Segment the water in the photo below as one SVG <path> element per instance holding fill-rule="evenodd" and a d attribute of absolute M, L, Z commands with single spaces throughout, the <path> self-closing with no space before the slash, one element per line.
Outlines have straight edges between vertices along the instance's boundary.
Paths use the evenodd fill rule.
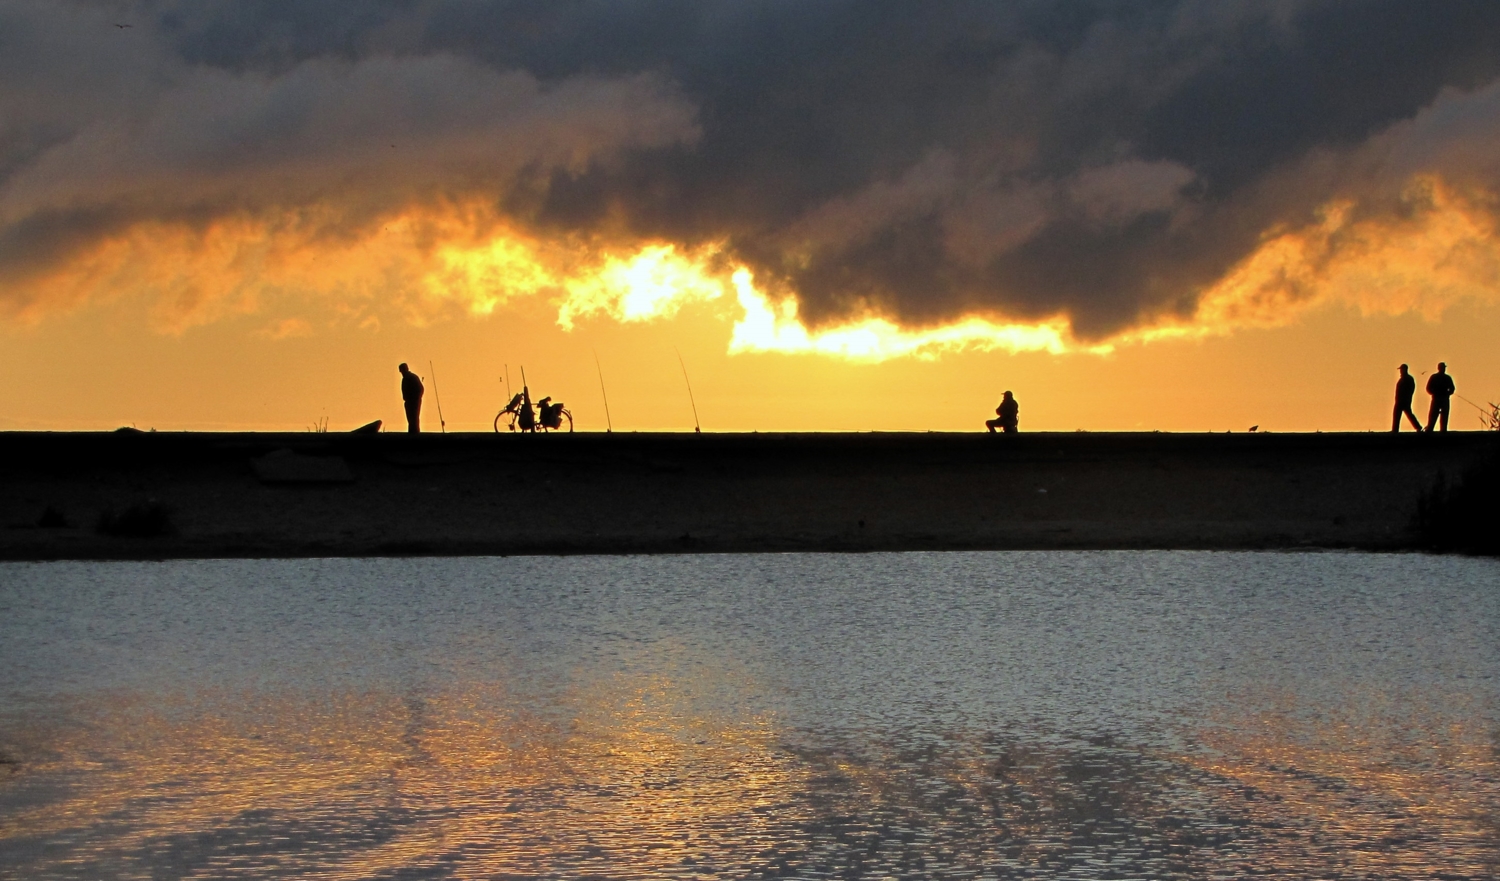
<path fill-rule="evenodd" d="M 1355 554 L 1018 553 L 3 564 L 0 580 L 0 878 L 337 878 L 654 877 L 1233 878 L 1495 878 L 1500 862 L 1500 561 Z"/>

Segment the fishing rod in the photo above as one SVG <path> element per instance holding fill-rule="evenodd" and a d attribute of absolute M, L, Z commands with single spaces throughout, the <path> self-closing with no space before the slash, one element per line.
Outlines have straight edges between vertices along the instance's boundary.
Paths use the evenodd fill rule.
<path fill-rule="evenodd" d="M 512 394 L 508 368 L 508 362 L 505 366 L 505 379 L 507 390 L 507 399 L 512 398 Z"/>
<path fill-rule="evenodd" d="M 682 356 L 679 349 L 674 346 L 674 350 L 676 353 L 682 370 L 689 395 L 695 420 L 695 433 L 701 433 L 701 427 L 691 386 Z"/>
<path fill-rule="evenodd" d="M 1484 407 L 1461 395 L 1455 394 L 1455 396 L 1474 407 L 1482 413 L 1488 416 L 1492 411 L 1492 409 L 1487 409 Z M 1491 408 L 1493 408 L 1497 405 L 1491 404 Z"/>
<path fill-rule="evenodd" d="M 1488 430 L 1500 430 L 1500 405 L 1491 403 L 1489 409 L 1479 405 L 1464 396 L 1455 394 L 1455 396 L 1474 407 L 1480 414 L 1482 423 Z"/>
<path fill-rule="evenodd" d="M 1493 420 L 1497 411 L 1500 411 L 1500 407 L 1492 403 L 1488 409 L 1455 392 L 1453 396 L 1458 398 L 1476 409 L 1487 419 Z M 1428 375 L 1428 371 L 1421 371 L 1420 375 L 1424 376 Z"/>
<path fill-rule="evenodd" d="M 434 363 L 430 360 L 429 365 L 433 380 L 435 397 L 439 412 L 440 420 L 440 426 L 442 433 L 446 434 L 446 425 L 441 407 L 440 396 Z"/>
<path fill-rule="evenodd" d="M 604 382 L 602 375 L 602 368 L 599 361 L 596 350 L 592 350 L 598 373 L 601 387 L 601 394 L 603 398 L 607 422 L 607 433 L 612 433 L 612 421 L 610 416 Z"/>

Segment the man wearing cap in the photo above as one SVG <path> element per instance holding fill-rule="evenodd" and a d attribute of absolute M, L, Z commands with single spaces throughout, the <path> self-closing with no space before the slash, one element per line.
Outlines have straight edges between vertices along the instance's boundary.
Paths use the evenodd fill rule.
<path fill-rule="evenodd" d="M 1403 413 L 1416 431 L 1420 433 L 1422 429 L 1422 425 L 1412 410 L 1412 403 L 1415 391 L 1415 380 L 1409 373 L 1408 364 L 1400 364 L 1399 369 L 1399 376 L 1396 388 L 1392 427 L 1392 432 L 1399 432 Z"/>
<path fill-rule="evenodd" d="M 1456 385 L 1446 371 L 1446 363 L 1440 362 L 1437 366 L 1437 373 L 1430 376 L 1426 386 L 1426 391 L 1431 397 L 1431 401 L 1426 429 L 1428 433 L 1434 432 L 1434 427 L 1440 422 L 1442 433 L 1447 431 L 1449 417 L 1451 396 L 1456 393 Z"/>

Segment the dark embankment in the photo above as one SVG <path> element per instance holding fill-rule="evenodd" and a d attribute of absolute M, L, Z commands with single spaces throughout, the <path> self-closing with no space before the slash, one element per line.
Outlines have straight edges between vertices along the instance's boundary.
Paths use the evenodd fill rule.
<path fill-rule="evenodd" d="M 1421 544 L 1434 550 L 1500 556 L 1500 445 L 1496 445 L 1480 460 L 1465 468 L 1454 481 L 1444 475 L 1433 489 L 1422 498 L 1418 519 Z"/>
<path fill-rule="evenodd" d="M 1435 436 L 1372 434 L 1039 434 L 559 435 L 0 433 L 0 558 L 25 559 L 253 556 L 1014 548 L 1414 548 L 1440 545 L 1445 529 L 1494 530 L 1493 507 L 1454 508 L 1464 477 L 1495 455 L 1497 435 L 1467 432 Z"/>

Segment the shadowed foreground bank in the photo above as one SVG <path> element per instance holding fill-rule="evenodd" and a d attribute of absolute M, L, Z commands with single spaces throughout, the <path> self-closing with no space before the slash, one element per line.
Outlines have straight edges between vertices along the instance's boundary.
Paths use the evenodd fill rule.
<path fill-rule="evenodd" d="M 1415 548 L 1432 546 L 1430 510 L 1436 487 L 1450 487 L 1496 451 L 1496 435 L 1282 434 L 722 434 L 423 435 L 122 433 L 0 433 L 0 558 L 21 559 L 271 556 L 1057 548 Z"/>

